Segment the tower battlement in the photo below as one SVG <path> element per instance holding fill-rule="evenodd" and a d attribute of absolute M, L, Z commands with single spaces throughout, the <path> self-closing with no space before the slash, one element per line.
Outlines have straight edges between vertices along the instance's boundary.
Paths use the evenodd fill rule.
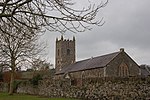
<path fill-rule="evenodd" d="M 71 41 L 69 42 L 74 41 L 75 41 L 75 39 L 74 35 L 72 40 L 70 39 L 64 39 L 63 34 L 60 39 L 56 38 L 56 42 L 65 41 Z"/>

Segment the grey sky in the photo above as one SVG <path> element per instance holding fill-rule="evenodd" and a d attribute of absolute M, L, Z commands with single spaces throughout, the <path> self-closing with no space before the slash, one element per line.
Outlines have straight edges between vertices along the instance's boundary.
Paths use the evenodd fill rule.
<path fill-rule="evenodd" d="M 76 38 L 76 47 L 77 61 L 80 60 L 105 54 L 114 52 L 119 51 L 119 49 L 123 47 L 128 54 L 139 64 L 150 64 L 150 44 L 149 46 L 150 40 L 150 9 L 150 0 L 109 0 L 109 1 L 108 5 L 99 12 L 98 17 L 103 17 L 106 22 L 102 27 L 93 26 L 93 30 L 82 33 L 72 34 L 74 33 L 65 33 L 65 38 L 70 38 L 71 40 L 74 35 Z M 46 56 L 49 61 L 54 64 L 55 58 L 55 41 L 56 37 L 60 37 L 60 33 L 56 33 L 48 32 L 44 35 L 44 40 L 47 41 L 48 45 L 48 55 Z"/>

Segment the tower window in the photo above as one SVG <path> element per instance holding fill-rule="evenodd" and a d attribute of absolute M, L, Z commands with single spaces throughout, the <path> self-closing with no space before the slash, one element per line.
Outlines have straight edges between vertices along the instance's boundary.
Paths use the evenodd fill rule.
<path fill-rule="evenodd" d="M 60 52 L 58 48 L 58 57 L 60 54 L 59 52 Z"/>
<path fill-rule="evenodd" d="M 70 49 L 67 49 L 67 55 L 70 55 Z"/>

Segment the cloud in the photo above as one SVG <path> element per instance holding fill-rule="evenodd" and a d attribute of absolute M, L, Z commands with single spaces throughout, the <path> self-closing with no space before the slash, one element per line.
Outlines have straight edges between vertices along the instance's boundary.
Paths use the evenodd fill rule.
<path fill-rule="evenodd" d="M 125 49 L 127 49 L 130 48 L 136 49 L 134 51 L 137 55 L 138 56 L 144 54 L 141 52 L 149 52 L 150 50 L 150 45 L 149 47 L 150 39 L 150 33 L 149 35 L 150 29 L 149 30 L 150 22 L 150 12 L 148 12 L 150 1 L 146 0 L 143 1 L 139 0 L 126 1 L 124 0 L 113 0 L 115 1 L 110 1 L 106 7 L 106 10 L 104 7 L 103 14 L 104 17 L 106 22 L 103 27 L 97 28 L 97 27 L 92 30 L 92 31 L 78 36 L 78 39 L 81 41 L 77 44 L 81 46 L 77 48 L 80 49 L 81 47 L 82 49 L 77 51 L 81 54 L 78 54 L 87 57 L 87 55 L 91 56 L 92 54 L 95 55 L 95 52 L 98 56 L 98 52 L 96 51 L 99 51 L 100 55 L 103 51 L 103 53 L 112 51 L 120 47 L 125 47 Z M 138 60 L 138 62 L 145 63 L 150 63 L 150 61 L 146 60 L 142 62 L 141 60 L 137 58 Z M 142 57 L 147 60 L 149 56 L 150 58 L 150 54 L 148 53 L 146 53 L 146 57 Z M 87 50 L 87 48 L 91 48 Z M 81 57 L 82 59 L 82 56 L 78 56 Z M 85 49 L 83 49 L 84 46 Z M 130 53 L 130 49 L 129 50 Z"/>
<path fill-rule="evenodd" d="M 74 35 L 76 36 L 76 40 L 77 40 L 76 44 L 77 54 L 77 60 L 85 59 L 93 56 L 97 56 L 102 55 L 108 53 L 115 52 L 119 50 L 119 48 L 124 47 L 126 52 L 136 61 L 140 64 L 150 64 L 150 52 L 149 54 L 150 48 L 149 44 L 150 42 L 150 13 L 149 8 L 150 0 L 109 0 L 108 4 L 105 8 L 101 10 L 97 17 L 103 17 L 106 22 L 102 27 L 93 26 L 93 30 L 91 31 L 87 31 L 83 33 L 72 34 L 68 33 L 65 34 L 65 37 L 70 38 Z M 52 62 L 54 62 L 55 48 L 55 38 L 60 36 L 60 34 L 47 32 L 46 34 L 49 34 L 45 37 L 49 42 L 49 55 Z"/>

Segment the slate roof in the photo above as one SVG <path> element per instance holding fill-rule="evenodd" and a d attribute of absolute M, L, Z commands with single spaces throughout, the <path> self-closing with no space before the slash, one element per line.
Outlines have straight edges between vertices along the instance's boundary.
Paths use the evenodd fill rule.
<path fill-rule="evenodd" d="M 147 77 L 145 76 L 150 76 L 150 67 L 146 65 L 141 65 L 140 68 L 141 72 L 141 76 Z"/>
<path fill-rule="evenodd" d="M 108 63 L 116 57 L 120 52 L 117 52 L 113 53 L 101 56 L 95 57 L 88 59 L 80 61 L 77 62 L 63 68 L 61 71 L 55 73 L 58 74 L 62 74 L 66 73 L 79 71 L 92 69 L 105 67 Z"/>

